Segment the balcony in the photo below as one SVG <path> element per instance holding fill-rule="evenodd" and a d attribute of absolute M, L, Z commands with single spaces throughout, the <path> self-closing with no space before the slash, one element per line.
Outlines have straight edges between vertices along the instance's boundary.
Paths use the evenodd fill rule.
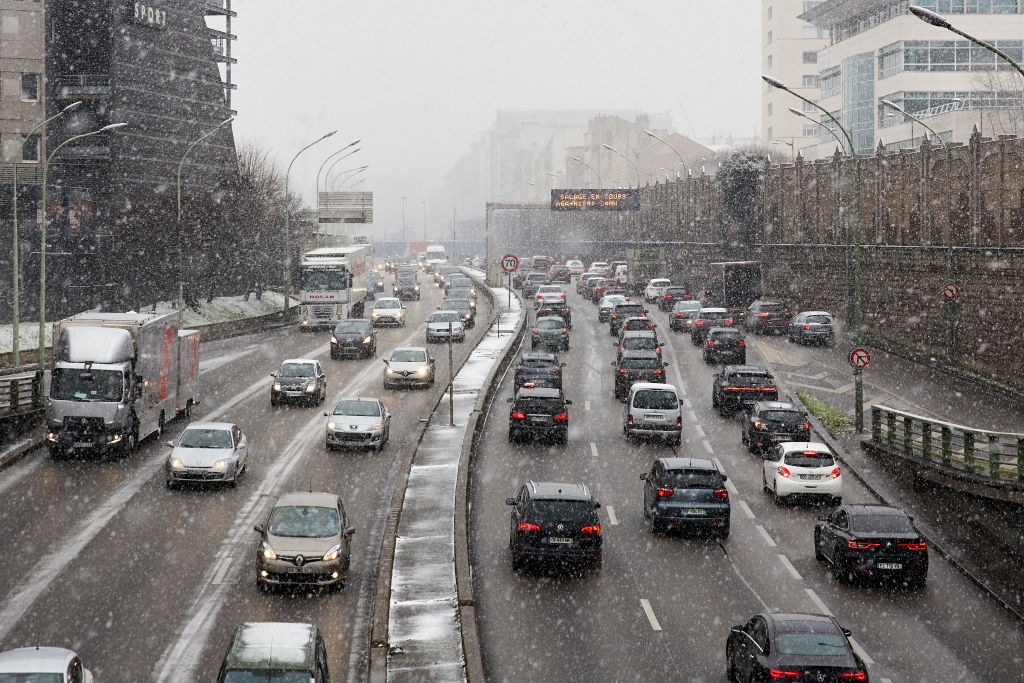
<path fill-rule="evenodd" d="M 231 10 L 229 0 L 205 0 L 204 4 L 205 10 L 207 15 L 225 16 L 236 17 L 237 13 Z"/>
<path fill-rule="evenodd" d="M 85 75 L 64 75 L 58 76 L 56 86 L 56 98 L 60 100 L 99 99 L 109 97 L 111 93 L 110 78 L 109 74 L 87 74 Z"/>

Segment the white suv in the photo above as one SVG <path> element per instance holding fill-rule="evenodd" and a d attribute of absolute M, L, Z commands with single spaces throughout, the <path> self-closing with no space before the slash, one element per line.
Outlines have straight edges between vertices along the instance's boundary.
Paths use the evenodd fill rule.
<path fill-rule="evenodd" d="M 572 276 L 578 276 L 583 273 L 584 269 L 584 265 L 582 261 L 576 260 L 568 260 L 566 263 L 567 268 Z"/>
<path fill-rule="evenodd" d="M 641 436 L 662 437 L 675 446 L 681 444 L 681 403 L 677 389 L 672 384 L 639 382 L 631 386 L 624 413 L 623 432 L 626 437 Z"/>
<path fill-rule="evenodd" d="M 665 294 L 665 290 L 671 285 L 671 280 L 663 278 L 651 279 L 645 289 L 644 295 L 646 300 L 649 302 L 659 299 Z"/>
<path fill-rule="evenodd" d="M 763 453 L 763 487 L 777 503 L 784 498 L 805 496 L 826 498 L 834 505 L 838 506 L 842 499 L 842 481 L 841 472 L 831 452 L 826 445 L 816 442 L 784 442 Z"/>
<path fill-rule="evenodd" d="M 557 285 L 541 285 L 536 293 L 534 305 L 538 307 L 542 304 L 552 304 L 559 303 L 564 304 L 566 301 L 566 294 L 563 288 Z"/>

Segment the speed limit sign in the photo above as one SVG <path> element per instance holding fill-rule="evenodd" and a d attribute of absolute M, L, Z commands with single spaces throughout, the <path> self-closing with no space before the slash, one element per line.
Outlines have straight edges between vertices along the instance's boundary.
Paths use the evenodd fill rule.
<path fill-rule="evenodd" d="M 511 273 L 517 270 L 519 266 L 519 261 L 518 257 L 512 254 L 507 254 L 501 258 L 501 266 L 504 272 Z"/>

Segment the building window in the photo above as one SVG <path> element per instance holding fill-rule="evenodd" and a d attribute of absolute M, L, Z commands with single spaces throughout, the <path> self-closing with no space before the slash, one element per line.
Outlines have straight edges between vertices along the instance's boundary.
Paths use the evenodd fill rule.
<path fill-rule="evenodd" d="M 773 64 L 773 59 L 772 55 L 768 55 L 767 58 L 767 66 L 769 69 L 772 68 Z"/>
<path fill-rule="evenodd" d="M 852 138 L 855 151 L 862 153 L 869 153 L 873 150 L 876 112 L 876 101 L 874 95 L 874 77 L 875 57 L 873 52 L 866 52 L 843 59 L 842 119 Z"/>
<path fill-rule="evenodd" d="M 767 20 L 771 20 L 773 16 L 773 10 L 772 6 L 768 6 L 766 12 L 766 16 Z"/>
<path fill-rule="evenodd" d="M 819 87 L 820 82 L 819 75 L 802 75 L 802 87 L 808 88 L 812 88 Z"/>
<path fill-rule="evenodd" d="M 886 78 L 904 70 L 904 47 L 902 41 L 880 48 L 878 59 L 879 79 Z"/>
<path fill-rule="evenodd" d="M 802 112 L 813 112 L 818 111 L 817 107 L 813 103 L 804 101 L 802 103 Z"/>
<path fill-rule="evenodd" d="M 816 125 L 804 125 L 802 128 L 802 136 L 808 138 L 812 138 L 818 136 L 821 131 L 820 127 Z"/>
<path fill-rule="evenodd" d="M 21 101 L 39 101 L 39 75 L 34 73 L 23 73 L 21 80 Z"/>
<path fill-rule="evenodd" d="M 813 51 L 803 51 L 802 56 L 802 60 L 804 64 L 817 64 L 817 51 L 811 50 Z"/>
<path fill-rule="evenodd" d="M 938 72 L 959 71 L 967 72 L 974 71 L 1008 70 L 1014 68 L 986 49 L 976 46 L 968 41 L 932 40 L 934 41 L 903 41 L 902 64 L 899 55 L 887 61 L 888 55 L 882 54 L 879 59 L 881 76 L 891 75 L 889 68 L 895 69 L 892 74 L 901 70 Z M 1024 43 L 1020 40 L 998 40 L 993 42 L 995 46 L 1006 53 L 1015 61 L 1021 61 Z"/>
<path fill-rule="evenodd" d="M 768 102 L 767 107 L 767 116 L 770 117 L 773 115 L 773 104 Z"/>
<path fill-rule="evenodd" d="M 769 30 L 767 33 L 767 44 L 771 44 L 773 41 L 773 35 L 772 31 Z"/>
<path fill-rule="evenodd" d="M 27 162 L 38 162 L 40 155 L 40 136 L 35 134 L 25 138 L 22 148 L 22 161 Z"/>
<path fill-rule="evenodd" d="M 836 67 L 822 72 L 820 80 L 821 98 L 824 98 L 839 94 L 841 91 L 841 69 Z"/>

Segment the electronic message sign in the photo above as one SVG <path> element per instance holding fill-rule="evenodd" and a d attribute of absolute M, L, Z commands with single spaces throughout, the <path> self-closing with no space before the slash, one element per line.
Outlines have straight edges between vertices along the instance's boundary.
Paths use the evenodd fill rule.
<path fill-rule="evenodd" d="M 640 206 L 640 193 L 638 189 L 618 189 L 612 190 L 590 189 L 552 189 L 551 194 L 551 211 L 625 211 L 638 210 Z"/>

